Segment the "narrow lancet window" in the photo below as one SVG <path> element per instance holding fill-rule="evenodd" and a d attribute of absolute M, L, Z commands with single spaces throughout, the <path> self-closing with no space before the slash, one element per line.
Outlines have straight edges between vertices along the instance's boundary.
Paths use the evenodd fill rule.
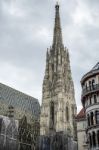
<path fill-rule="evenodd" d="M 53 125 L 54 123 L 54 102 L 51 102 L 50 110 L 50 114 Z"/>
<path fill-rule="evenodd" d="M 66 107 L 66 117 L 67 123 L 69 120 L 69 109 L 67 105 Z"/>

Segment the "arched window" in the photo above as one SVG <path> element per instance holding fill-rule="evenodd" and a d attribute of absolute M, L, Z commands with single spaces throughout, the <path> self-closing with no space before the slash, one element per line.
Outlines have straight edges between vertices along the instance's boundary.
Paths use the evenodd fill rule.
<path fill-rule="evenodd" d="M 92 87 L 91 81 L 89 81 L 89 90 L 91 90 L 91 85 Z"/>
<path fill-rule="evenodd" d="M 92 88 L 94 89 L 95 82 L 94 78 L 92 81 Z"/>
<path fill-rule="evenodd" d="M 90 126 L 90 118 L 89 113 L 87 116 L 88 126 Z"/>
<path fill-rule="evenodd" d="M 89 139 L 90 149 L 92 146 L 92 138 L 90 132 L 89 134 Z"/>
<path fill-rule="evenodd" d="M 66 108 L 66 120 L 69 121 L 69 109 L 67 105 Z"/>
<path fill-rule="evenodd" d="M 98 96 L 94 95 L 94 103 L 97 103 L 97 97 Z"/>
<path fill-rule="evenodd" d="M 53 125 L 54 123 L 54 102 L 51 102 L 50 111 L 50 115 Z"/>
<path fill-rule="evenodd" d="M 95 114 L 96 124 L 99 124 L 99 111 L 95 111 Z"/>
<path fill-rule="evenodd" d="M 93 112 L 91 112 L 91 116 L 90 117 L 91 121 L 91 125 L 93 125 Z"/>
<path fill-rule="evenodd" d="M 96 147 L 96 136 L 95 132 L 92 133 L 93 139 L 93 147 Z"/>
<path fill-rule="evenodd" d="M 90 101 L 90 106 L 92 103 L 92 97 L 91 96 L 89 97 Z"/>
<path fill-rule="evenodd" d="M 85 85 L 87 91 L 87 82 Z"/>

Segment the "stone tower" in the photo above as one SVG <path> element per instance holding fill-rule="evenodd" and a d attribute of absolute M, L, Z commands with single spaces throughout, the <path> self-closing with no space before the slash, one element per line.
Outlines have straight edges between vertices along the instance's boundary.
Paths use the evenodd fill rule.
<path fill-rule="evenodd" d="M 40 132 L 41 136 L 53 135 L 53 134 L 61 132 L 66 133 L 74 137 L 75 137 L 75 122 L 74 117 L 76 114 L 76 107 L 74 90 L 74 86 L 71 74 L 70 64 L 69 55 L 68 49 L 63 45 L 62 34 L 60 19 L 59 8 L 59 4 L 56 4 L 55 9 L 55 24 L 54 29 L 53 42 L 51 47 L 49 48 L 51 49 L 47 49 L 46 60 L 46 66 L 44 80 L 43 79 L 42 100 L 41 112 L 40 121 Z"/>

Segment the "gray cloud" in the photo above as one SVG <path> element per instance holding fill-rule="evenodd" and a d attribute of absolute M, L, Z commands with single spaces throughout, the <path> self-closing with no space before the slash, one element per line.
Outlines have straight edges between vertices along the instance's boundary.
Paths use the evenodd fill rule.
<path fill-rule="evenodd" d="M 55 1 L 43 0 L 44 1 L 36 0 L 1 0 L 0 3 L 0 81 L 11 86 L 38 98 L 41 102 L 42 83 L 44 74 L 45 64 L 46 49 L 52 44 L 53 33 L 54 17 L 54 9 Z M 98 0 L 67 0 L 62 0 L 60 6 L 61 4 L 60 12 L 61 16 L 61 20 L 63 35 L 64 45 L 69 48 L 70 54 L 72 72 L 75 86 L 76 96 L 76 100 L 78 105 L 78 109 L 80 109 L 81 105 L 80 99 L 81 95 L 81 90 L 80 83 L 81 77 L 95 65 L 99 60 L 98 55 L 99 57 L 99 41 L 98 43 L 99 35 L 99 4 Z"/>

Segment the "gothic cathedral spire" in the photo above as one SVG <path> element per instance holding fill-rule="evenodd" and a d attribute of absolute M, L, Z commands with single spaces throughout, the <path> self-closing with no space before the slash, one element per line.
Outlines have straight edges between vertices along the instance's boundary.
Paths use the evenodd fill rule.
<path fill-rule="evenodd" d="M 62 41 L 62 37 L 61 26 L 60 19 L 59 8 L 59 4 L 57 3 L 55 7 L 56 10 L 55 15 L 55 24 L 54 29 L 53 42 L 53 47 L 58 46 L 62 46 L 63 45 Z"/>
<path fill-rule="evenodd" d="M 40 125 L 40 134 L 45 136 L 59 132 L 68 133 L 72 135 L 74 138 L 75 134 L 75 125 L 74 118 L 73 118 L 76 114 L 76 106 L 74 92 L 74 87 L 71 72 L 69 56 L 69 53 L 67 48 L 64 48 L 62 39 L 62 35 L 60 19 L 59 8 L 59 4 L 56 4 L 55 9 L 55 22 L 53 40 L 52 47 L 49 48 L 51 49 L 47 49 L 46 60 L 46 65 L 45 74 L 43 82 L 42 95 L 42 104 L 41 108 Z"/>

